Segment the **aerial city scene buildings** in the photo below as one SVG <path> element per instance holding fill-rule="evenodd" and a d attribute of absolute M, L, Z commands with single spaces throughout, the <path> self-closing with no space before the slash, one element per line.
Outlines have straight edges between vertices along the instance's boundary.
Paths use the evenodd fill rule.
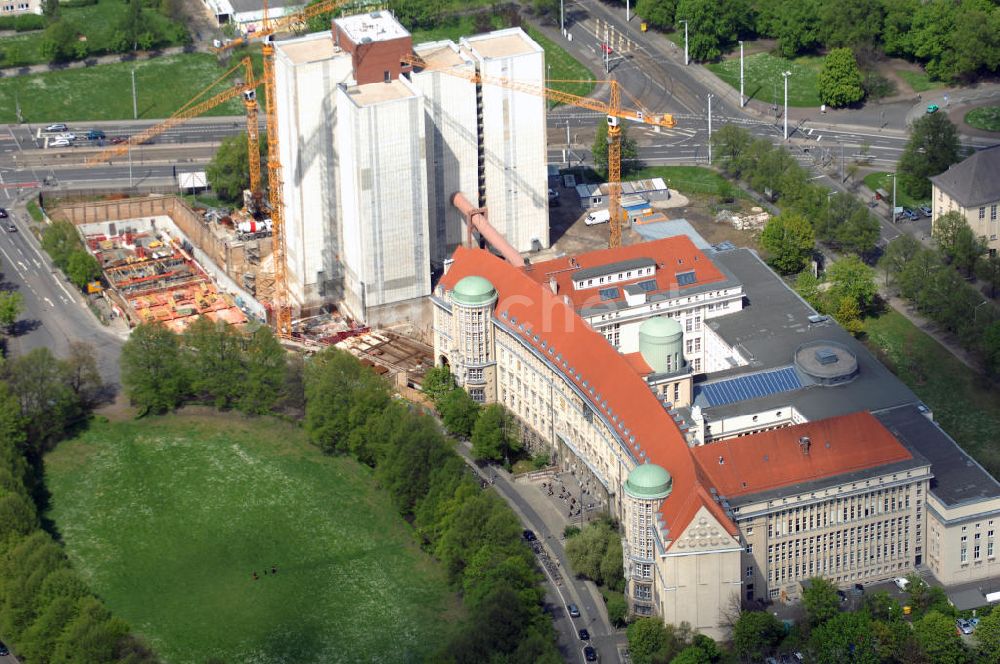
<path fill-rule="evenodd" d="M 658 662 L 1000 661 L 1000 564 L 998 560 L 1000 377 L 1000 111 L 995 58 L 942 58 L 893 42 L 890 17 L 909 40 L 924 39 L 930 10 L 914 4 L 906 25 L 880 0 L 878 34 L 856 35 L 855 13 L 810 9 L 819 28 L 808 44 L 774 25 L 790 3 L 711 4 L 576 2 L 454 8 L 439 3 L 187 1 L 160 7 L 48 1 L 0 7 L 6 142 L 0 161 L 0 306 L 4 359 L 0 369 L 0 664 L 48 662 L 613 661 Z M 962 26 L 1000 22 L 1000 8 L 949 11 L 946 51 L 975 41 Z M 733 20 L 733 36 L 713 34 L 705 10 Z M 91 20 L 114 27 L 114 37 L 91 31 Z"/>

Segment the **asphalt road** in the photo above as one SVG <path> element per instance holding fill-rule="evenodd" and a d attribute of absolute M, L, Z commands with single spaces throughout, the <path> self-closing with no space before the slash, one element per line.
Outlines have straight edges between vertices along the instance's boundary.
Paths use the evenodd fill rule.
<path fill-rule="evenodd" d="M 61 273 L 53 267 L 18 212 L 11 211 L 11 218 L 18 230 L 14 232 L 7 231 L 5 222 L 0 230 L 0 270 L 2 274 L 2 289 L 19 291 L 23 297 L 23 312 L 13 334 L 7 338 L 8 350 L 15 355 L 23 355 L 36 348 L 46 347 L 58 356 L 67 356 L 70 342 L 78 341 L 90 344 L 94 349 L 99 369 L 104 380 L 110 385 L 117 386 L 119 379 L 118 363 L 123 339 L 100 323 Z"/>

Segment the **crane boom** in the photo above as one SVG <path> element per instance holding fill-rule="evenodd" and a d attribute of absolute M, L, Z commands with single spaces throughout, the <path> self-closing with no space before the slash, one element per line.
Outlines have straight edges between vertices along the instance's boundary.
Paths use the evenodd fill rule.
<path fill-rule="evenodd" d="M 610 86 L 609 102 L 561 91 L 538 84 L 522 82 L 506 77 L 485 75 L 478 71 L 449 67 L 431 68 L 416 54 L 402 57 L 403 62 L 421 69 L 435 71 L 467 79 L 476 84 L 496 86 L 541 97 L 558 102 L 600 112 L 606 115 L 608 124 L 608 158 L 610 231 L 609 247 L 621 247 L 623 216 L 620 204 L 621 178 L 621 127 L 619 121 L 625 119 L 660 127 L 672 128 L 677 125 L 671 114 L 654 115 L 642 110 L 621 108 L 621 88 L 616 80 L 600 81 Z"/>

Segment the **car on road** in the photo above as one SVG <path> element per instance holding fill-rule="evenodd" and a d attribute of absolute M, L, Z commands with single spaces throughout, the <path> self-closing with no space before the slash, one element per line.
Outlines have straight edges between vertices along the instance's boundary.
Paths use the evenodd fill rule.
<path fill-rule="evenodd" d="M 917 209 L 926 217 L 932 217 L 932 209 L 926 205 L 922 205 Z"/>
<path fill-rule="evenodd" d="M 62 123 L 58 123 L 47 126 L 45 129 L 46 132 L 62 132 L 67 131 L 68 128 L 66 124 Z"/>
<path fill-rule="evenodd" d="M 105 131 L 92 129 L 88 131 L 86 136 L 88 140 L 102 140 L 106 138 Z"/>
<path fill-rule="evenodd" d="M 523 532 L 523 539 L 530 542 L 538 539 L 532 530 L 525 529 Z"/>
<path fill-rule="evenodd" d="M 6 230 L 9 232 L 16 232 L 17 228 L 13 222 L 9 221 L 8 221 L 5 226 L 6 226 Z"/>
<path fill-rule="evenodd" d="M 598 660 L 597 651 L 593 647 L 588 645 L 583 650 L 584 656 L 586 661 L 590 662 L 594 662 Z"/>
<path fill-rule="evenodd" d="M 590 639 L 590 635 L 588 630 L 586 629 L 580 629 L 579 632 L 579 636 L 580 640 L 587 641 Z"/>
<path fill-rule="evenodd" d="M 577 605 L 571 603 L 567 606 L 570 616 L 574 618 L 579 618 L 581 615 Z"/>
<path fill-rule="evenodd" d="M 939 110 L 939 106 L 936 104 L 929 104 L 927 107 L 926 111 L 928 114 L 932 114 L 937 112 Z"/>
<path fill-rule="evenodd" d="M 72 141 L 70 142 L 77 140 L 77 136 L 72 133 L 61 133 L 56 137 Z"/>
<path fill-rule="evenodd" d="M 0 643 L 0 656 L 6 656 L 10 654 L 9 650 L 1 641 Z"/>
<path fill-rule="evenodd" d="M 72 147 L 72 141 L 64 138 L 56 138 L 48 143 L 48 147 Z"/>
<path fill-rule="evenodd" d="M 0 219 L 5 219 L 9 217 L 8 213 L 5 208 L 0 207 Z"/>
<path fill-rule="evenodd" d="M 126 136 L 116 136 L 111 139 L 111 143 L 116 145 L 127 142 L 130 138 Z"/>

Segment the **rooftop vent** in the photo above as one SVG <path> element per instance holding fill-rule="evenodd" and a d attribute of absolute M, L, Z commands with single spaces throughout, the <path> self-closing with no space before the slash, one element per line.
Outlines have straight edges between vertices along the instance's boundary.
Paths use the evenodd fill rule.
<path fill-rule="evenodd" d="M 804 455 L 808 455 L 811 442 L 810 438 L 807 436 L 800 436 L 799 441 L 800 447 Z"/>
<path fill-rule="evenodd" d="M 829 365 L 838 362 L 838 356 L 834 351 L 828 348 L 820 348 L 815 351 L 815 356 L 818 362 L 822 365 Z"/>
<path fill-rule="evenodd" d="M 724 463 L 724 457 L 719 455 L 718 460 L 719 465 L 723 465 Z"/>

